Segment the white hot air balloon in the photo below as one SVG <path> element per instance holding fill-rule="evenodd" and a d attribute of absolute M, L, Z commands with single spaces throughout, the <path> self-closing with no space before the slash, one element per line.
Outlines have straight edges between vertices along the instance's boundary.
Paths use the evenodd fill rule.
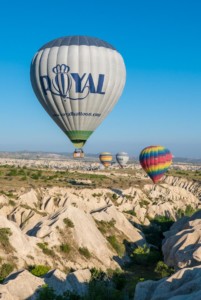
<path fill-rule="evenodd" d="M 85 36 L 70 36 L 68 37 L 59 38 L 48 43 L 38 50 L 33 59 L 31 65 L 31 80 L 33 89 L 39 101 L 47 112 L 73 143 L 76 148 L 81 148 L 93 132 L 100 124 L 113 108 L 117 102 L 123 90 L 125 83 L 126 72 L 123 58 L 115 48 L 106 42 L 98 39 Z"/>
<path fill-rule="evenodd" d="M 116 159 L 119 164 L 122 168 L 125 167 L 129 159 L 129 157 L 127 153 L 123 152 L 120 152 L 116 154 Z"/>

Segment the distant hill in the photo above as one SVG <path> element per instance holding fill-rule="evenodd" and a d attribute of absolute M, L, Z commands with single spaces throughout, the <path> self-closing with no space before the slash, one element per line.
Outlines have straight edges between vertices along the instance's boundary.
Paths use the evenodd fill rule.
<path fill-rule="evenodd" d="M 53 152 L 33 151 L 28 151 L 24 150 L 24 151 L 9 152 L 3 151 L 5 152 L 0 152 L 0 158 L 6 158 L 27 159 L 52 159 L 56 160 L 71 159 L 72 157 L 72 153 L 58 152 Z M 174 159 L 173 159 L 175 163 L 184 163 L 201 164 L 201 158 L 199 159 L 180 157 L 174 157 Z M 98 159 L 99 155 L 99 153 L 94 154 L 92 153 L 85 153 L 85 160 L 93 161 Z M 129 161 L 132 162 L 138 162 L 138 157 L 130 157 Z M 115 160 L 115 156 L 113 159 Z"/>

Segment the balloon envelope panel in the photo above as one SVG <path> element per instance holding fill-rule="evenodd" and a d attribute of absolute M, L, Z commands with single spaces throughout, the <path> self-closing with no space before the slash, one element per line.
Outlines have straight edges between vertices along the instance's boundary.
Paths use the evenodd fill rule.
<path fill-rule="evenodd" d="M 139 160 L 142 167 L 155 184 L 156 183 L 162 178 L 162 177 L 168 169 L 172 162 L 172 155 L 170 151 L 164 147 L 162 146 L 150 146 L 143 149 L 140 154 Z"/>
<path fill-rule="evenodd" d="M 122 56 L 108 43 L 98 39 L 84 36 L 74 36 L 68 37 L 60 38 L 50 42 L 39 49 L 32 61 L 31 68 L 31 80 L 34 92 L 42 105 L 51 117 L 69 138 L 77 148 L 82 147 L 93 132 L 100 124 L 113 108 L 122 93 L 125 83 L 126 72 L 124 62 Z"/>

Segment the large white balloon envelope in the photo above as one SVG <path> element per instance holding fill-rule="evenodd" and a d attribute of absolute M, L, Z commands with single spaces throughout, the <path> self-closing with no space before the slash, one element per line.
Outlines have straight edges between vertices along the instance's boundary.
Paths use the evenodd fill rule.
<path fill-rule="evenodd" d="M 57 39 L 50 42 L 43 46 L 35 55 L 32 61 L 31 68 L 31 80 L 34 92 L 42 105 L 51 117 L 69 138 L 77 149 L 82 147 L 93 132 L 100 124 L 113 108 L 117 102 L 123 90 L 125 83 L 126 72 L 124 62 L 122 56 L 108 43 L 98 39 L 84 36 L 72 36 Z"/>

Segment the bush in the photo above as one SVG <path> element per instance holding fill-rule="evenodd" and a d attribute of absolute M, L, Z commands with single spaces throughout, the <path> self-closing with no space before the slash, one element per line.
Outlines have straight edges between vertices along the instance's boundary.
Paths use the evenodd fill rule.
<path fill-rule="evenodd" d="M 54 288 L 49 287 L 46 283 L 45 285 L 43 285 L 39 292 L 39 294 L 37 298 L 37 300 L 55 300 L 56 295 L 53 289 Z"/>
<path fill-rule="evenodd" d="M 161 252 L 157 251 L 158 250 L 148 248 L 147 245 L 145 245 L 142 247 L 140 246 L 136 248 L 133 252 L 131 256 L 132 257 L 134 262 L 141 265 L 146 265 L 148 263 L 152 263 L 152 264 L 156 262 L 161 259 Z"/>
<path fill-rule="evenodd" d="M 171 275 L 174 273 L 174 269 L 167 266 L 163 261 L 159 261 L 156 266 L 155 270 L 154 270 L 161 278 L 170 276 Z"/>
<path fill-rule="evenodd" d="M 55 254 L 53 250 L 52 250 L 47 247 L 47 243 L 37 243 L 38 246 L 41 250 L 42 248 L 43 253 L 50 256 L 54 256 Z"/>
<path fill-rule="evenodd" d="M 88 249 L 84 247 L 80 247 L 79 249 L 79 253 L 84 256 L 88 259 L 92 256 L 91 255 Z"/>
<path fill-rule="evenodd" d="M 133 210 L 128 210 L 123 212 L 126 213 L 136 217 L 136 212 Z"/>
<path fill-rule="evenodd" d="M 51 268 L 49 266 L 41 265 L 36 265 L 32 266 L 29 266 L 28 271 L 29 269 L 29 272 L 38 277 L 45 275 Z"/>
<path fill-rule="evenodd" d="M 9 252 L 11 252 L 13 249 L 9 241 L 9 236 L 13 235 L 12 234 L 11 230 L 9 229 L 11 228 L 0 228 L 0 243 L 2 247 L 5 250 Z"/>
<path fill-rule="evenodd" d="M 194 209 L 191 205 L 187 205 L 185 209 L 186 210 L 178 209 L 177 214 L 177 218 L 181 218 L 185 216 L 188 216 L 189 217 L 193 215 L 197 210 L 198 209 Z"/>
<path fill-rule="evenodd" d="M 113 193 L 112 198 L 115 202 L 118 198 L 117 194 Z"/>
<path fill-rule="evenodd" d="M 14 270 L 14 266 L 13 265 L 8 263 L 4 263 L 0 268 L 0 282 L 1 282 Z"/>
<path fill-rule="evenodd" d="M 119 243 L 115 236 L 113 235 L 108 237 L 107 238 L 108 241 L 115 250 L 120 257 L 122 257 L 125 251 L 125 246 L 123 244 Z"/>
<path fill-rule="evenodd" d="M 9 200 L 9 205 L 14 206 L 16 205 L 15 201 L 11 200 Z"/>
<path fill-rule="evenodd" d="M 60 246 L 60 250 L 65 253 L 69 253 L 71 250 L 71 246 L 68 244 L 61 244 Z"/>
<path fill-rule="evenodd" d="M 39 291 L 39 296 L 38 294 L 37 300 L 79 300 L 83 299 L 78 295 L 69 291 L 64 292 L 63 295 L 61 295 L 57 296 L 53 288 L 50 287 L 46 284 L 42 286 L 42 287 Z"/>
<path fill-rule="evenodd" d="M 73 222 L 68 218 L 64 218 L 63 221 L 67 227 L 73 228 L 74 226 Z"/>

